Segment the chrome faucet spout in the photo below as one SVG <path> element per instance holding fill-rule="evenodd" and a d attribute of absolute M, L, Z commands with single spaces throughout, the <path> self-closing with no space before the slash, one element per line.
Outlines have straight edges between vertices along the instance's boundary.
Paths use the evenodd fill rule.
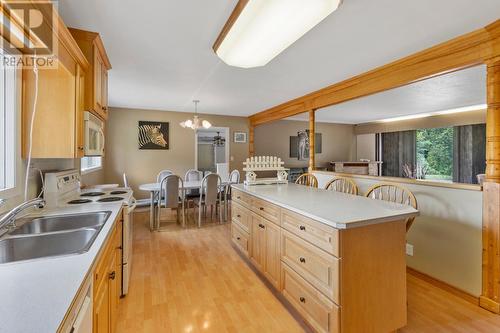
<path fill-rule="evenodd" d="M 45 206 L 45 200 L 41 198 L 36 198 L 22 203 L 11 210 L 4 215 L 0 219 L 0 230 L 6 227 L 10 228 L 15 227 L 15 221 L 18 215 L 25 210 L 29 208 L 34 207 L 41 209 Z M 0 204 L 4 203 L 2 201 Z"/>

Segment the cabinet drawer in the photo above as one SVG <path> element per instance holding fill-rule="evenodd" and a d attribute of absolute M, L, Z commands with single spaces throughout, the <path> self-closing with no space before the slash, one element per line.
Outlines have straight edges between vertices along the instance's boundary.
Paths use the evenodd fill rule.
<path fill-rule="evenodd" d="M 284 229 L 306 240 L 329 253 L 339 257 L 341 256 L 339 252 L 339 231 L 322 223 L 282 208 L 281 213 L 281 224 Z"/>
<path fill-rule="evenodd" d="M 248 256 L 249 236 L 249 234 L 241 229 L 237 224 L 233 222 L 231 225 L 231 237 L 233 242 L 244 254 Z"/>
<path fill-rule="evenodd" d="M 251 204 L 251 196 L 248 195 L 240 191 L 233 188 L 232 190 L 231 199 L 231 200 L 240 204 L 245 207 L 250 208 Z"/>
<path fill-rule="evenodd" d="M 340 260 L 332 255 L 331 255 L 286 231 L 282 231 L 282 261 L 286 263 L 302 276 L 307 281 L 337 304 L 340 304 L 339 299 L 339 272 Z"/>
<path fill-rule="evenodd" d="M 264 200 L 258 198 L 252 197 L 252 210 L 256 213 L 264 217 L 268 220 L 280 226 L 280 214 L 281 208 Z"/>
<path fill-rule="evenodd" d="M 240 228 L 247 232 L 248 233 L 250 232 L 250 228 L 251 218 L 250 220 L 251 213 L 248 209 L 233 201 L 231 205 L 231 209 L 232 221 L 238 224 Z"/>
<path fill-rule="evenodd" d="M 339 332 L 339 316 L 340 308 L 334 304 L 302 278 L 283 262 L 282 267 L 282 273 L 283 295 L 301 314 L 305 319 L 316 331 L 321 332 L 335 333 Z"/>

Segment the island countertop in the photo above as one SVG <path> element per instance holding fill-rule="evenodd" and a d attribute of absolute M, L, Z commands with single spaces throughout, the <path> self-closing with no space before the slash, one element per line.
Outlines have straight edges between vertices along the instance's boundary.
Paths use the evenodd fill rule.
<path fill-rule="evenodd" d="M 348 194 L 320 189 L 290 183 L 289 184 L 261 185 L 248 186 L 241 184 L 232 185 L 233 188 L 267 201 L 297 213 L 331 226 L 338 229 L 344 229 L 364 226 L 373 224 L 396 221 L 402 221 L 419 215 L 419 211 L 412 207 L 404 205 Z"/>

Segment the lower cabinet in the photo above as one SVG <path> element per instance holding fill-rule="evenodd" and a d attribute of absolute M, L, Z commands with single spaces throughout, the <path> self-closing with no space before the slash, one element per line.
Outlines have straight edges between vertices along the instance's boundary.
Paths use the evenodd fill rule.
<path fill-rule="evenodd" d="M 110 239 L 105 246 L 105 249 L 98 262 L 94 274 L 94 298 L 93 321 L 93 333 L 114 333 L 116 329 L 117 318 L 120 295 L 121 279 L 121 259 L 122 237 L 122 219 L 115 224 L 115 228 L 112 232 Z"/>
<path fill-rule="evenodd" d="M 280 227 L 262 217 L 252 213 L 251 224 L 251 247 L 252 249 L 250 258 L 253 263 L 267 278 L 275 287 L 279 289 L 280 283 Z"/>

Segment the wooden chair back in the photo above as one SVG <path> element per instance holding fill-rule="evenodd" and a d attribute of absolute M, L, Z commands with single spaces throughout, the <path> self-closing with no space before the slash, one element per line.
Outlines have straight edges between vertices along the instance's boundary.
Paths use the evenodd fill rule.
<path fill-rule="evenodd" d="M 325 189 L 348 194 L 357 195 L 359 190 L 357 186 L 353 180 L 345 177 L 334 177 L 331 181 L 326 184 Z"/>
<path fill-rule="evenodd" d="M 303 185 L 316 188 L 318 187 L 318 183 L 317 179 L 313 174 L 309 173 L 305 173 L 300 176 L 299 176 L 295 182 L 296 184 Z"/>
<path fill-rule="evenodd" d="M 416 209 L 418 207 L 416 198 L 412 192 L 406 188 L 396 184 L 388 183 L 381 183 L 373 186 L 368 190 L 365 196 L 374 199 L 382 200 L 411 206 Z M 408 231 L 416 218 L 412 217 L 414 218 L 409 218 L 406 222 L 406 231 Z"/>

